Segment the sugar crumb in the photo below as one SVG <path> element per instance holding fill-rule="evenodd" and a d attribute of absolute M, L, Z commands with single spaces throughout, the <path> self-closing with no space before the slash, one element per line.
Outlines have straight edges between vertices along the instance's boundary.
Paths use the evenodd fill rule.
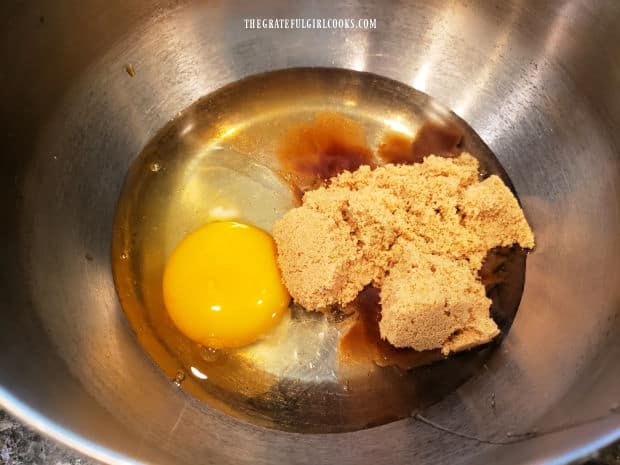
<path fill-rule="evenodd" d="M 301 206 L 290 211 L 275 225 L 273 231 L 284 283 L 297 303 L 309 310 L 321 310 L 333 305 L 344 306 L 352 301 L 365 286 L 372 285 L 380 289 L 382 312 L 380 327 L 381 336 L 395 346 L 426 350 L 441 348 L 444 355 L 491 341 L 500 331 L 488 312 L 491 303 L 477 274 L 489 249 L 499 246 L 519 245 L 525 248 L 534 248 L 534 236 L 513 194 L 496 175 L 479 182 L 478 161 L 466 152 L 455 158 L 446 158 L 430 155 L 422 163 L 411 165 L 387 165 L 374 169 L 364 165 L 354 172 L 344 172 L 330 180 L 329 185 L 306 193 Z"/>

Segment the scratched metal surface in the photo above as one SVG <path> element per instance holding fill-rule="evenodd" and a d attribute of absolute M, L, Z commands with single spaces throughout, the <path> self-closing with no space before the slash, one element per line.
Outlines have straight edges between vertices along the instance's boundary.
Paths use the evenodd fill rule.
<path fill-rule="evenodd" d="M 620 436 L 620 419 L 616 412 L 620 380 L 617 362 L 620 352 L 618 307 L 620 287 L 619 251 L 620 211 L 618 205 L 620 111 L 618 3 L 577 1 L 519 2 L 452 1 L 379 4 L 340 3 L 292 6 L 274 1 L 255 6 L 239 2 L 186 3 L 104 2 L 92 0 L 87 8 L 71 0 L 59 5 L 47 2 L 11 3 L 2 11 L 2 62 L 10 64 L 1 76 L 2 126 L 6 139 L 1 164 L 0 206 L 5 216 L 2 240 L 0 319 L 0 403 L 33 426 L 98 459 L 110 463 L 305 463 L 309 462 L 368 463 L 561 463 L 592 451 Z M 109 259 L 112 218 L 125 171 L 147 141 L 174 115 L 214 89 L 252 73 L 292 66 L 332 66 L 375 72 L 425 91 L 467 121 L 493 150 L 510 176 L 537 235 L 539 248 L 529 259 L 524 297 L 512 330 L 483 372 L 435 405 L 398 422 L 344 434 L 298 434 L 273 430 L 235 419 L 184 395 L 148 360 L 125 321 L 114 292 Z M 244 30 L 242 17 L 263 16 L 377 17 L 377 31 L 284 31 Z M 133 78 L 124 69 L 128 62 L 135 68 Z"/>
<path fill-rule="evenodd" d="M 41 435 L 0 409 L 0 464 L 5 465 L 96 465 L 100 463 Z M 574 460 L 570 465 L 620 465 L 620 442 L 616 442 L 593 453 Z"/>

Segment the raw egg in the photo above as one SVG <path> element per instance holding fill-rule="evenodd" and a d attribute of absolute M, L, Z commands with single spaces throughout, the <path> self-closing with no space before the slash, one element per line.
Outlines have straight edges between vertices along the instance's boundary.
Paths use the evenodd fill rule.
<path fill-rule="evenodd" d="M 165 267 L 163 279 L 163 292 L 164 302 L 171 319 L 181 332 L 194 341 L 206 346 L 216 348 L 237 348 L 251 343 L 274 327 L 287 310 L 290 297 L 282 282 L 276 260 L 275 245 L 270 235 L 258 228 L 236 222 L 218 222 L 206 225 L 185 237 L 172 253 Z"/>

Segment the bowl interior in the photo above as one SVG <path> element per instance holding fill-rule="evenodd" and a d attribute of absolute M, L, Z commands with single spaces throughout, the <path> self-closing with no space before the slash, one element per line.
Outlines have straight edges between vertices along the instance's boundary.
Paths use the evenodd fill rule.
<path fill-rule="evenodd" d="M 23 72 L 3 77 L 2 96 L 7 109 L 2 115 L 7 137 L 0 200 L 6 219 L 0 276 L 4 291 L 0 304 L 0 335 L 5 348 L 0 355 L 0 401 L 38 427 L 104 461 L 113 462 L 125 457 L 152 463 L 306 463 L 313 462 L 364 463 L 429 462 L 475 463 L 495 453 L 494 463 L 515 463 L 533 457 L 563 457 L 619 435 L 620 418 L 609 414 L 620 385 L 616 361 L 620 354 L 618 306 L 620 299 L 620 232 L 618 135 L 620 106 L 617 90 L 620 64 L 617 2 L 601 2 L 591 8 L 576 2 L 395 2 L 388 7 L 353 3 L 307 7 L 268 2 L 255 7 L 241 2 L 164 4 L 156 8 L 137 2 L 92 2 L 90 10 L 69 1 L 61 7 L 38 4 L 11 8 L 3 17 L 4 45 L 22 36 L 21 48 L 4 46 L 1 57 Z M 306 66 L 333 67 L 373 72 L 423 91 L 467 121 L 498 158 L 512 181 L 537 237 L 538 249 L 528 260 L 524 297 L 511 331 L 480 372 L 441 401 L 410 418 L 355 432 L 334 434 L 298 434 L 261 427 L 227 415 L 180 392 L 146 356 L 129 327 L 118 302 L 111 271 L 110 254 L 115 208 L 128 168 L 148 141 L 176 114 L 210 92 L 246 76 L 270 70 Z M 320 17 L 376 17 L 377 30 L 246 30 L 242 18 L 260 16 L 298 17 L 310 14 Z M 562 432 L 539 437 L 517 436 L 534 430 Z M 562 427 L 599 417 L 605 418 L 573 430 Z M 520 440 L 509 446 L 494 445 L 516 438 Z M 37 85 L 28 83 L 24 76 L 36 76 Z M 125 72 L 130 63 L 136 75 Z"/>

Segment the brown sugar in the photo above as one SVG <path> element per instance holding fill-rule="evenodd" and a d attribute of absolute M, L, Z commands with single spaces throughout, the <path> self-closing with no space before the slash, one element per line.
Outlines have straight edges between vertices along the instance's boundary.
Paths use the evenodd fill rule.
<path fill-rule="evenodd" d="M 287 213 L 286 220 L 277 224 L 274 229 L 274 237 L 284 238 L 286 245 L 280 241 L 279 258 L 280 264 L 286 264 L 286 284 L 288 288 L 295 289 L 295 301 L 308 309 L 315 309 L 339 302 L 343 303 L 352 301 L 369 279 L 350 272 L 352 267 L 360 267 L 362 256 L 350 229 L 346 224 L 338 224 L 315 210 L 296 208 Z"/>
<path fill-rule="evenodd" d="M 476 328 L 487 342 L 500 332 L 494 322 L 490 327 L 478 324 L 478 312 L 482 313 L 482 318 L 492 322 L 489 316 L 490 299 L 486 298 L 484 286 L 475 277 L 468 263 L 464 260 L 456 260 L 439 255 L 427 254 L 419 254 L 414 246 L 407 244 L 398 248 L 402 258 L 390 270 L 389 275 L 385 277 L 381 290 L 382 318 L 379 324 L 381 332 L 395 347 L 412 347 L 417 350 L 430 350 L 446 344 L 452 336 L 466 328 Z"/>
<path fill-rule="evenodd" d="M 382 310 L 379 325 L 381 336 L 396 347 L 411 347 L 417 350 L 441 349 L 444 355 L 490 341 L 499 331 L 489 312 L 490 303 L 478 274 L 488 250 L 494 247 L 518 244 L 526 249 L 534 247 L 534 237 L 514 196 L 496 175 L 479 182 L 477 159 L 466 153 L 454 158 L 426 157 L 422 163 L 411 165 L 387 165 L 374 169 L 364 165 L 352 172 L 346 171 L 330 180 L 329 185 L 306 193 L 301 206 L 290 211 L 274 226 L 273 232 L 284 282 L 296 302 L 309 310 L 323 310 L 333 305 L 347 306 L 368 284 L 379 289 Z"/>
<path fill-rule="evenodd" d="M 391 366 L 395 365 L 404 370 L 429 364 L 441 359 L 442 355 L 439 349 L 427 351 L 417 351 L 410 348 L 397 348 L 381 338 L 379 324 L 381 317 L 381 311 L 379 289 L 368 285 L 344 311 L 354 311 L 355 315 L 351 318 L 345 320 L 346 330 L 339 340 L 338 349 L 339 357 L 343 360 L 354 363 L 373 363 L 379 366 Z"/>

